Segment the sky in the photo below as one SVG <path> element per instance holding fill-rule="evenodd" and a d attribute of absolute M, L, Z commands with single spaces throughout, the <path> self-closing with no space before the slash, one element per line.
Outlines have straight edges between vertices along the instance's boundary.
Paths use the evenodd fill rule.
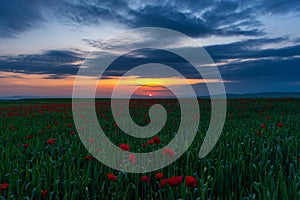
<path fill-rule="evenodd" d="M 151 0 L 120 0 L 112 1 L 54 0 L 50 1 L 42 0 L 1 0 L 0 6 L 0 96 L 32 96 L 71 97 L 75 78 L 79 69 L 91 53 L 103 49 L 103 42 L 115 35 L 135 28 L 152 27 L 167 28 L 184 34 L 192 38 L 198 45 L 203 47 L 214 61 L 221 75 L 227 93 L 241 94 L 278 91 L 283 92 L 300 92 L 300 1 L 296 0 L 285 1 L 281 0 L 201 0 L 195 1 L 169 0 L 165 1 Z M 151 62 L 160 62 L 173 67 L 183 73 L 198 95 L 205 95 L 205 81 L 200 77 L 195 77 L 190 65 L 166 52 L 154 49 L 150 50 L 143 49 L 133 52 L 136 56 L 124 56 L 108 70 L 96 92 L 100 96 L 109 96 L 115 84 L 131 67 Z M 165 86 L 171 85 L 181 87 L 182 83 L 179 77 L 151 77 L 150 73 L 142 76 L 128 76 L 125 82 L 126 86 L 131 85 L 141 85 L 140 89 L 136 91 L 136 95 L 149 96 L 167 96 L 171 94 Z M 166 47 L 168 49 L 193 48 L 177 41 Z M 133 43 L 137 40 L 146 44 L 147 38 L 136 38 L 130 41 L 121 41 Z M 154 83 L 143 86 L 143 80 L 150 80 Z M 221 80 L 205 80 L 211 82 L 217 82 Z M 117 53 L 111 50 L 110 55 Z M 155 83 L 164 83 L 164 86 Z"/>

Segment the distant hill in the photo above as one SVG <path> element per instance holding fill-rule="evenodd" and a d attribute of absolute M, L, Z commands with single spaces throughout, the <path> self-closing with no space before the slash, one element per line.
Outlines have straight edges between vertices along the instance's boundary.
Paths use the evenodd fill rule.
<path fill-rule="evenodd" d="M 240 94 L 227 94 L 227 98 L 276 98 L 291 97 L 300 98 L 300 92 L 264 92 L 262 93 L 258 93 Z"/>
<path fill-rule="evenodd" d="M 227 98 L 280 98 L 289 97 L 300 98 L 300 92 L 264 92 L 263 93 L 259 93 L 239 94 L 226 94 Z M 10 96 L 2 96 L 4 97 L 0 97 L 0 100 L 12 100 L 31 99 L 41 99 L 60 98 L 70 98 L 72 97 L 53 96 Z M 200 96 L 200 98 L 211 98 L 208 96 Z M 148 98 L 147 96 L 143 97 L 136 96 L 136 98 Z M 167 97 L 159 97 L 160 98 L 169 98 Z M 157 97 L 153 97 L 153 98 L 157 98 Z M 216 96 L 215 96 L 216 98 L 218 97 Z"/>
<path fill-rule="evenodd" d="M 44 99 L 48 98 L 46 99 L 51 98 L 70 98 L 72 97 L 67 97 L 51 96 L 3 96 L 1 97 L 0 95 L 0 100 L 14 100 L 29 99 Z"/>

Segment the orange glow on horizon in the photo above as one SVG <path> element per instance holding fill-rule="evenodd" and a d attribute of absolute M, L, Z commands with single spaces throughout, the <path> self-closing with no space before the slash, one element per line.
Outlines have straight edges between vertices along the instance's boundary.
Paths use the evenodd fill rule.
<path fill-rule="evenodd" d="M 191 85 L 195 84 L 206 83 L 220 82 L 220 80 L 211 79 L 207 80 L 201 79 L 186 79 L 186 81 L 178 77 L 154 78 L 141 78 L 137 76 L 127 76 L 120 80 L 121 76 L 111 76 L 104 79 L 97 80 L 96 77 L 81 77 L 81 87 L 88 89 L 92 86 L 97 86 L 97 96 L 101 96 L 110 97 L 117 84 L 122 88 L 122 92 L 126 95 L 126 92 L 134 87 L 139 86 L 138 95 L 153 97 L 151 96 L 169 96 L 173 94 L 167 88 L 171 86 L 180 87 L 187 83 Z M 12 72 L 0 72 L 0 83 L 2 87 L 0 89 L 0 96 L 11 95 L 20 95 L 55 96 L 72 96 L 72 92 L 75 78 L 75 76 L 67 76 L 60 79 L 51 78 L 49 75 L 33 74 L 28 74 Z"/>

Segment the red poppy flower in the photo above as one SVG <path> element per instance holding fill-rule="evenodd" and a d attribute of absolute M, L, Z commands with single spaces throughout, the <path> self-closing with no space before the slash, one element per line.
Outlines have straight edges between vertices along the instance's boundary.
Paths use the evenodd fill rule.
<path fill-rule="evenodd" d="M 146 147 L 148 145 L 145 143 L 141 145 L 144 147 Z"/>
<path fill-rule="evenodd" d="M 148 176 L 142 176 L 140 179 L 141 182 L 150 182 L 150 177 Z"/>
<path fill-rule="evenodd" d="M 154 136 L 152 140 L 157 144 L 160 144 L 160 137 L 156 136 Z"/>
<path fill-rule="evenodd" d="M 300 156 L 298 156 L 298 160 L 300 163 Z"/>
<path fill-rule="evenodd" d="M 109 181 L 116 181 L 117 180 L 117 176 L 116 176 L 113 174 L 106 174 L 107 177 Z"/>
<path fill-rule="evenodd" d="M 71 131 L 70 133 L 71 135 L 75 135 L 77 133 L 75 131 Z"/>
<path fill-rule="evenodd" d="M 192 176 L 186 176 L 186 186 L 189 187 L 196 187 L 197 185 L 197 179 Z"/>
<path fill-rule="evenodd" d="M 73 126 L 70 122 L 68 125 L 69 129 L 70 128 Z"/>
<path fill-rule="evenodd" d="M 94 141 L 94 139 L 93 138 L 89 138 L 89 143 L 93 143 Z"/>
<path fill-rule="evenodd" d="M 25 137 L 28 139 L 31 139 L 33 137 L 29 135 Z"/>
<path fill-rule="evenodd" d="M 100 152 L 100 148 L 96 148 L 96 152 Z"/>
<path fill-rule="evenodd" d="M 162 179 L 158 185 L 160 186 L 158 187 L 164 187 L 167 183 L 166 179 Z"/>
<path fill-rule="evenodd" d="M 47 195 L 49 191 L 47 190 L 43 190 L 41 193 L 42 198 L 45 198 Z"/>
<path fill-rule="evenodd" d="M 268 115 L 267 114 L 266 119 L 270 119 L 270 116 Z"/>
<path fill-rule="evenodd" d="M 261 131 L 257 131 L 256 134 L 257 136 L 261 136 Z"/>
<path fill-rule="evenodd" d="M 51 126 L 49 125 L 48 124 L 47 129 L 51 129 Z"/>
<path fill-rule="evenodd" d="M 261 128 L 265 129 L 263 128 L 265 128 L 267 127 L 263 124 L 262 123 Z"/>
<path fill-rule="evenodd" d="M 28 144 L 26 144 L 22 145 L 26 148 L 28 147 Z"/>
<path fill-rule="evenodd" d="M 9 185 L 8 183 L 2 183 L 0 186 L 0 191 L 8 189 Z"/>
<path fill-rule="evenodd" d="M 156 177 L 157 180 L 162 179 L 164 178 L 164 174 L 160 172 L 158 172 L 155 177 Z"/>
<path fill-rule="evenodd" d="M 127 144 L 120 144 L 120 146 L 119 146 L 122 150 L 127 151 L 131 150 L 130 149 L 130 146 Z"/>
<path fill-rule="evenodd" d="M 277 125 L 277 127 L 283 127 L 284 125 L 283 124 L 279 122 Z"/>
<path fill-rule="evenodd" d="M 148 141 L 147 144 L 151 145 L 154 144 L 154 140 L 152 139 Z"/>
<path fill-rule="evenodd" d="M 93 158 L 93 156 L 91 155 L 87 155 L 86 157 L 85 155 L 85 160 L 89 160 Z"/>
<path fill-rule="evenodd" d="M 132 164 L 136 164 L 136 156 L 134 154 L 130 154 L 129 156 L 129 160 L 131 163 Z"/>
<path fill-rule="evenodd" d="M 162 155 L 165 156 L 174 156 L 175 154 L 173 149 L 171 148 L 166 148 L 162 151 Z"/>
<path fill-rule="evenodd" d="M 52 139 L 47 140 L 47 144 L 52 145 L 55 143 L 55 139 L 54 138 L 50 138 Z"/>
<path fill-rule="evenodd" d="M 166 182 L 172 187 L 177 187 L 182 182 L 183 178 L 182 176 L 176 176 L 166 179 Z"/>

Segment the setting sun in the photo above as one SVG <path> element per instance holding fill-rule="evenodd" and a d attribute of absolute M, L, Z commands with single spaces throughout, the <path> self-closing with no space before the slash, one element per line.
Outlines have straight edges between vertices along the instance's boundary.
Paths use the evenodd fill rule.
<path fill-rule="evenodd" d="M 148 96 L 151 97 L 152 97 L 152 93 L 149 93 Z"/>

